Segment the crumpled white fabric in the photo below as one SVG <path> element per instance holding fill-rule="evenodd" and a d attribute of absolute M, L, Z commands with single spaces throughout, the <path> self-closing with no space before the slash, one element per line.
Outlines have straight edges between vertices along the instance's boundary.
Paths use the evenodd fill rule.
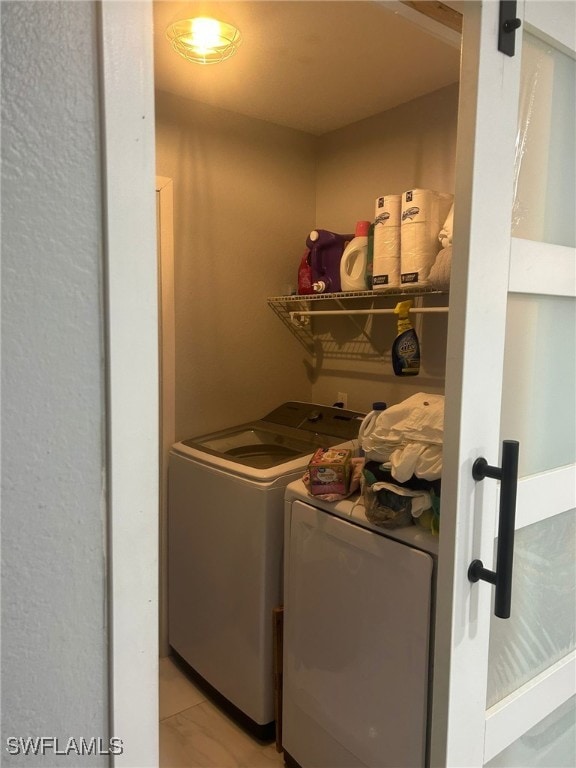
<path fill-rule="evenodd" d="M 412 442 L 393 452 L 390 458 L 391 472 L 394 478 L 400 482 L 405 482 L 415 475 L 420 478 L 428 480 L 434 480 L 441 477 L 442 465 L 442 446 L 431 446 L 416 442 Z"/>
<path fill-rule="evenodd" d="M 390 465 L 392 476 L 399 482 L 406 482 L 412 475 L 427 480 L 435 480 L 441 478 L 443 435 L 444 407 L 444 396 L 419 393 L 384 411 L 375 419 L 373 429 L 362 437 L 362 446 L 368 461 L 377 461 Z"/>

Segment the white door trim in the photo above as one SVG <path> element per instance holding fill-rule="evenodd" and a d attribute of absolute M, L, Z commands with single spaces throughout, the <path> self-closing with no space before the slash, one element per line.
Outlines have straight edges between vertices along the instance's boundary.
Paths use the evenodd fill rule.
<path fill-rule="evenodd" d="M 511 292 L 574 297 L 576 296 L 576 249 L 560 245 L 548 244 L 517 238 L 512 238 L 511 243 L 509 287 Z M 549 265 L 554 265 L 552 270 Z"/>
<path fill-rule="evenodd" d="M 100 51 L 101 129 L 103 163 L 103 216 L 105 236 L 105 275 L 108 397 L 107 496 L 108 529 L 109 617 L 110 735 L 122 740 L 124 754 L 111 757 L 115 767 L 146 768 L 158 765 L 158 372 L 157 262 L 155 225 L 154 122 L 152 2 L 121 2 L 100 0 L 98 30 Z"/>
<path fill-rule="evenodd" d="M 485 758 L 486 763 L 516 741 L 528 730 L 543 720 L 550 712 L 555 710 L 563 704 L 574 694 L 574 680 L 576 676 L 576 651 L 573 651 L 520 688 L 486 711 Z"/>
<path fill-rule="evenodd" d="M 571 464 L 560 468 L 522 478 L 518 481 L 516 511 L 515 530 L 517 530 L 560 513 L 559 511 L 566 511 L 576 508 L 576 465 Z M 550 498 L 554 498 L 554 505 L 549 504 Z"/>

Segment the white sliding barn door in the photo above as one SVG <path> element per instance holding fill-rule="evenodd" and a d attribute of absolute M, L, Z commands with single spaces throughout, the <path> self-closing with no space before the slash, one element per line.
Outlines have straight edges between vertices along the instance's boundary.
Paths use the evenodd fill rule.
<path fill-rule="evenodd" d="M 549 766 L 575 765 L 575 496 L 576 286 L 575 187 L 575 2 L 526 2 L 518 2 L 515 15 L 521 20 L 513 58 L 498 51 L 499 2 L 465 3 L 459 6 L 464 15 L 462 77 L 446 399 L 446 423 L 430 765 L 436 766 Z M 519 441 L 519 457 L 510 618 L 495 617 L 495 587 L 488 581 L 471 582 L 467 575 L 472 561 L 481 560 L 485 571 L 500 572 L 505 557 L 497 563 L 500 501 L 507 496 L 499 479 L 503 441 Z M 496 478 L 473 479 L 472 468 L 477 458 L 484 457 Z"/>

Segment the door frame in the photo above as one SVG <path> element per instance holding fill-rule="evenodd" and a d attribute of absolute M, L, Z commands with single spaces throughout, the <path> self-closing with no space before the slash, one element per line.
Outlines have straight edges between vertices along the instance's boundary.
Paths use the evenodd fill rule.
<path fill-rule="evenodd" d="M 168 637 L 168 578 L 167 555 L 168 455 L 170 448 L 175 441 L 176 424 L 175 351 L 174 261 L 173 182 L 171 178 L 156 176 L 158 273 L 159 329 L 159 392 L 160 405 L 159 426 L 160 441 L 159 448 L 159 478 L 160 490 L 159 523 L 159 649 L 160 657 L 168 656 L 170 652 Z"/>
<path fill-rule="evenodd" d="M 113 758 L 114 766 L 154 766 L 158 760 L 158 473 L 159 436 L 158 431 L 158 281 L 154 206 L 154 95 L 152 8 L 151 0 L 125 3 L 99 0 L 99 36 L 100 47 L 104 194 L 104 226 L 106 234 L 107 356 L 109 425 L 109 494 L 108 499 L 110 582 L 110 733 L 124 741 L 124 755 Z M 445 516 L 445 548 L 454 551 L 455 542 L 469 534 L 457 528 L 456 517 Z M 472 224 L 459 211 L 454 240 L 468 241 L 462 232 Z M 486 446 L 489 459 L 496 464 L 497 447 L 490 442 Z M 470 492 L 453 484 L 453 500 Z M 470 666 L 462 666 L 462 674 L 470 675 Z M 462 425 L 454 423 L 453 429 L 458 432 Z M 459 349 L 461 340 L 449 349 Z"/>
<path fill-rule="evenodd" d="M 155 152 L 152 2 L 99 1 L 96 5 L 101 119 L 102 189 L 104 248 L 104 274 L 107 398 L 107 498 L 103 500 L 103 514 L 107 515 L 109 674 L 109 734 L 122 741 L 123 754 L 110 756 L 112 766 L 151 768 L 158 765 L 159 715 L 158 692 L 158 562 L 159 452 L 158 279 L 155 202 Z"/>
<path fill-rule="evenodd" d="M 108 398 L 108 472 L 109 476 L 108 519 L 110 672 L 110 734 L 123 740 L 124 754 L 111 757 L 112 765 L 145 768 L 158 765 L 159 721 L 158 698 L 159 644 L 158 608 L 160 547 L 158 506 L 161 492 L 159 485 L 159 453 L 167 438 L 159 433 L 158 415 L 160 404 L 158 274 L 155 193 L 153 30 L 152 0 L 122 3 L 112 0 L 98 0 L 98 41 L 99 49 L 102 152 L 106 279 L 106 299 Z M 413 20 L 456 45 L 456 34 L 430 22 L 425 16 L 412 14 Z M 408 16 L 410 9 L 398 2 L 398 11 Z"/>

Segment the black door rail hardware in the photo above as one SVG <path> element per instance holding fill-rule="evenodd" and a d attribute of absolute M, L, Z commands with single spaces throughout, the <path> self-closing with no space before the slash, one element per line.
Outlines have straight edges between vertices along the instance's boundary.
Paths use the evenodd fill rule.
<path fill-rule="evenodd" d="M 483 580 L 495 586 L 495 601 L 494 612 L 497 617 L 505 619 L 510 617 L 516 504 L 518 468 L 519 442 L 505 439 L 502 445 L 502 468 L 490 466 L 484 458 L 477 458 L 471 471 L 474 480 L 479 481 L 489 478 L 500 480 L 500 496 L 496 572 L 484 568 L 482 560 L 475 559 L 470 565 L 468 571 L 468 580 L 474 583 Z"/>
<path fill-rule="evenodd" d="M 515 55 L 515 32 L 521 25 L 521 20 L 516 17 L 516 8 L 517 4 L 516 0 L 500 0 L 499 15 L 498 46 L 499 51 L 511 57 Z"/>

